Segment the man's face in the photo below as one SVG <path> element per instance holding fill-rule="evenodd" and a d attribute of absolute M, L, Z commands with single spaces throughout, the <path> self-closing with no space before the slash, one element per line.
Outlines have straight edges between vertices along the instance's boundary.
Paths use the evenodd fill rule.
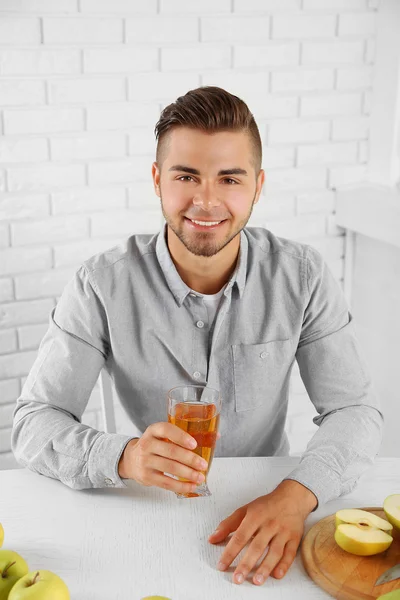
<path fill-rule="evenodd" d="M 168 225 L 186 248 L 195 255 L 211 257 L 221 251 L 246 225 L 251 215 L 253 204 L 258 201 L 264 179 L 264 171 L 261 170 L 256 182 L 255 170 L 251 160 L 253 155 L 248 134 L 241 132 L 220 132 L 212 134 L 184 127 L 177 127 L 170 132 L 161 173 L 156 162 L 152 166 L 153 179 L 156 192 L 160 198 L 164 217 Z M 215 225 L 201 225 L 192 221 L 215 223 Z M 232 169 L 236 172 L 222 173 Z"/>

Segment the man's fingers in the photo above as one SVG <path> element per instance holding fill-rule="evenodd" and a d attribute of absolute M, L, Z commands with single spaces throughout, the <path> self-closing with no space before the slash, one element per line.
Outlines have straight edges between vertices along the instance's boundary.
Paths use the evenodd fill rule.
<path fill-rule="evenodd" d="M 281 559 L 272 572 L 272 575 L 276 578 L 281 578 L 284 576 L 296 557 L 297 550 L 300 544 L 300 540 L 295 540 L 291 539 L 286 545 Z"/>
<path fill-rule="evenodd" d="M 247 577 L 249 573 L 254 567 L 269 545 L 268 551 L 266 556 L 257 569 L 256 575 L 262 575 L 264 580 L 254 582 L 259 584 L 263 583 L 270 571 L 276 564 L 282 556 L 284 547 L 286 540 L 282 535 L 276 535 L 278 531 L 278 524 L 271 520 L 267 528 L 260 529 L 249 546 L 246 553 L 236 568 L 233 577 L 234 583 L 242 583 Z"/>
<path fill-rule="evenodd" d="M 253 582 L 257 585 L 262 585 L 276 565 L 277 565 L 282 557 L 284 551 L 286 539 L 282 534 L 277 534 L 272 540 L 269 545 L 269 549 L 267 555 L 258 567 L 255 574 L 254 573 Z M 255 562 L 251 561 L 251 568 L 254 566 Z M 247 576 L 248 570 L 246 574 Z"/>
<path fill-rule="evenodd" d="M 243 508 L 237 510 L 231 515 L 226 519 L 222 521 L 217 527 L 215 531 L 209 536 L 209 540 L 213 543 L 217 543 L 225 539 L 231 532 L 237 530 L 244 517 L 244 512 Z"/>
<path fill-rule="evenodd" d="M 249 525 L 243 519 L 243 515 L 239 513 L 239 514 L 236 518 L 236 523 L 231 522 L 230 531 L 236 530 L 235 532 L 230 540 L 220 558 L 218 565 L 219 570 L 224 570 L 229 567 L 234 560 L 252 537 L 254 533 L 255 529 L 249 529 Z M 225 533 L 222 539 L 226 537 Z"/>

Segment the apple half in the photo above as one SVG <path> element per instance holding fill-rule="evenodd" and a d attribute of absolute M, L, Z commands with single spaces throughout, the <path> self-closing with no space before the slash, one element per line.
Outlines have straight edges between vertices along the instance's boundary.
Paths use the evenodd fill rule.
<path fill-rule="evenodd" d="M 384 500 L 383 507 L 385 514 L 388 520 L 394 527 L 400 533 L 400 494 L 391 494 Z"/>
<path fill-rule="evenodd" d="M 0 522 L 0 548 L 2 547 L 4 539 L 4 530 L 2 525 Z"/>
<path fill-rule="evenodd" d="M 343 509 L 336 512 L 335 517 L 336 528 L 341 524 L 357 524 L 368 525 L 380 529 L 389 533 L 393 530 L 393 526 L 387 521 L 371 512 L 360 509 Z"/>
<path fill-rule="evenodd" d="M 393 538 L 390 534 L 394 527 L 387 521 L 370 512 L 359 509 L 343 509 L 338 511 L 335 516 L 336 526 L 334 537 L 337 544 L 344 550 L 350 553 L 360 556 L 367 556 L 377 554 L 383 552 L 391 545 Z"/>

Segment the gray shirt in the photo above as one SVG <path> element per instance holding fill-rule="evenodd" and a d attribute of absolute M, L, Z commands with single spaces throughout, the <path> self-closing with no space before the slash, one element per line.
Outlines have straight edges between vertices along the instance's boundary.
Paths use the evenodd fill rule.
<path fill-rule="evenodd" d="M 189 288 L 180 277 L 171 258 L 166 241 L 166 228 L 156 235 L 133 235 L 122 243 L 83 262 L 49 316 L 49 326 L 15 408 L 11 444 L 17 461 L 31 470 L 59 480 L 73 489 L 96 488 L 112 485 L 126 487 L 118 474 L 118 461 L 131 436 L 101 432 L 80 422 L 101 369 L 105 367 L 111 376 L 118 397 L 133 423 L 142 432 L 153 423 L 167 420 L 166 393 L 172 386 L 203 383 L 220 390 L 223 402 L 220 420 L 221 439 L 217 443 L 214 457 L 285 456 L 290 451 L 285 429 L 290 375 L 295 359 L 311 401 L 319 414 L 313 420 L 319 427 L 294 470 L 286 477 L 302 483 L 315 494 L 320 505 L 352 490 L 360 476 L 372 463 L 380 448 L 383 425 L 382 414 L 355 336 L 354 323 L 339 286 L 320 255 L 312 246 L 277 237 L 266 229 L 249 227 L 240 232 L 240 254 L 233 274 L 224 291 L 212 327 L 203 299 Z"/>

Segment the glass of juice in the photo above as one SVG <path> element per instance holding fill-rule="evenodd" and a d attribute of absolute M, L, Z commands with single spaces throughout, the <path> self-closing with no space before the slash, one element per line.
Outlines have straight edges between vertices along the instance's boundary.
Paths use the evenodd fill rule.
<path fill-rule="evenodd" d="M 216 444 L 222 403 L 219 391 L 208 386 L 194 385 L 178 386 L 169 390 L 167 395 L 168 405 L 168 422 L 173 424 L 184 430 L 197 441 L 197 445 L 193 452 L 207 461 L 208 467 L 203 473 L 205 477 L 205 481 L 197 486 L 196 491 L 185 494 L 176 493 L 177 498 L 186 498 L 212 495 L 208 487 L 207 478 L 211 465 Z M 174 476 L 174 478 L 183 481 L 192 481 L 181 477 Z"/>

